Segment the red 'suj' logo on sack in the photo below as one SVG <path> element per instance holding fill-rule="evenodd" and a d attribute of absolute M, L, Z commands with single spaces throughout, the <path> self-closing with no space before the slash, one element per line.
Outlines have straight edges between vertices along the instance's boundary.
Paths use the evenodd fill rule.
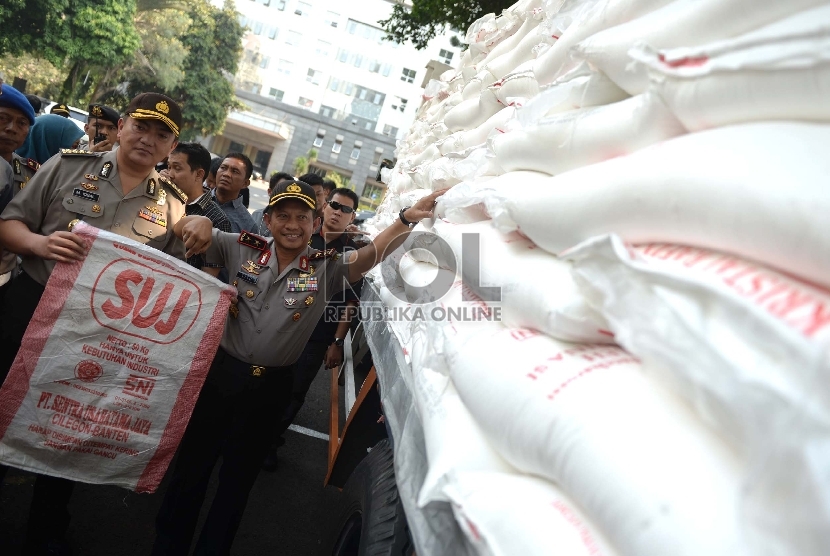
<path fill-rule="evenodd" d="M 105 267 L 96 279 L 91 298 L 91 305 L 93 316 L 99 324 L 117 332 L 161 344 L 170 344 L 181 338 L 195 323 L 201 307 L 201 290 L 196 284 L 180 276 L 129 259 L 117 259 Z"/>

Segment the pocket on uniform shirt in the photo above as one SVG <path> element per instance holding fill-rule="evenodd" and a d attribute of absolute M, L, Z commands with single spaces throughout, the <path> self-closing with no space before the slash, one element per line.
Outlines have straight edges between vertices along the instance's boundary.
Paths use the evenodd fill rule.
<path fill-rule="evenodd" d="M 148 206 L 140 209 L 132 225 L 133 232 L 138 236 L 146 238 L 152 241 L 162 241 L 167 238 L 169 224 L 166 220 L 167 216 L 166 212 Z"/>

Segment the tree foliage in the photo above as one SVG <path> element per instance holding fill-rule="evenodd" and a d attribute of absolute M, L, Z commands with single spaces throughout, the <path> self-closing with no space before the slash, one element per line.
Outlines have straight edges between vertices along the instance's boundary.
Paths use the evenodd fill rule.
<path fill-rule="evenodd" d="M 389 39 L 400 44 L 410 40 L 418 50 L 426 48 L 429 41 L 448 26 L 463 34 L 472 23 L 487 13 L 500 13 L 513 4 L 516 0 L 479 0 L 471 2 L 461 2 L 457 0 L 413 0 L 411 7 L 400 4 L 396 4 L 390 17 L 377 23 L 389 34 Z"/>
<path fill-rule="evenodd" d="M 180 39 L 189 52 L 183 64 L 184 78 L 170 95 L 182 105 L 184 122 L 182 140 L 190 140 L 199 134 L 206 135 L 221 132 L 229 110 L 244 107 L 236 99 L 231 81 L 237 70 L 242 48 L 241 43 L 243 29 L 238 20 L 238 14 L 231 0 L 227 0 L 221 10 L 203 0 L 193 5 L 189 13 L 191 21 L 190 28 Z"/>

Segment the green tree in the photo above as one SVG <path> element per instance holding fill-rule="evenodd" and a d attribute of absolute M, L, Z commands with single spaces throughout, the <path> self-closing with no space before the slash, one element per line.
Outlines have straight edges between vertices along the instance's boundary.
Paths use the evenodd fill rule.
<path fill-rule="evenodd" d="M 182 104 L 184 124 L 182 134 L 182 140 L 191 140 L 197 135 L 207 135 L 220 132 L 224 127 L 225 120 L 230 110 L 245 108 L 236 99 L 231 81 L 237 69 L 242 50 L 241 42 L 243 29 L 238 20 L 238 14 L 231 0 L 227 0 L 221 10 L 204 0 L 200 0 L 191 9 L 189 14 L 191 21 L 189 29 L 182 37 L 182 42 L 189 52 L 183 64 L 184 78 L 172 92 L 172 97 Z"/>
<path fill-rule="evenodd" d="M 303 156 L 299 156 L 294 159 L 293 166 L 293 171 L 295 176 L 300 176 L 308 172 L 309 164 L 310 163 L 308 158 Z"/>
<path fill-rule="evenodd" d="M 330 180 L 334 182 L 337 188 L 344 187 L 355 191 L 355 187 L 350 179 L 335 171 L 329 170 L 325 175 L 324 179 Z"/>
<path fill-rule="evenodd" d="M 389 39 L 400 44 L 410 40 L 417 49 L 425 49 L 429 41 L 448 26 L 463 33 L 475 21 L 485 14 L 492 12 L 498 14 L 515 3 L 515 0 L 479 0 L 472 2 L 460 2 L 456 0 L 413 0 L 411 7 L 400 4 L 396 4 L 390 17 L 377 23 L 389 34 Z"/>

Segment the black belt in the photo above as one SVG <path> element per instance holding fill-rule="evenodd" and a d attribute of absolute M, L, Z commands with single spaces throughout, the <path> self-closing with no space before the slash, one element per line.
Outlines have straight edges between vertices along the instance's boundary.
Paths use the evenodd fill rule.
<path fill-rule="evenodd" d="M 250 364 L 236 358 L 231 355 L 220 346 L 218 349 L 217 356 L 223 356 L 225 361 L 232 370 L 249 376 L 258 377 L 269 376 L 278 373 L 291 372 L 293 365 L 285 366 L 267 366 Z"/>

